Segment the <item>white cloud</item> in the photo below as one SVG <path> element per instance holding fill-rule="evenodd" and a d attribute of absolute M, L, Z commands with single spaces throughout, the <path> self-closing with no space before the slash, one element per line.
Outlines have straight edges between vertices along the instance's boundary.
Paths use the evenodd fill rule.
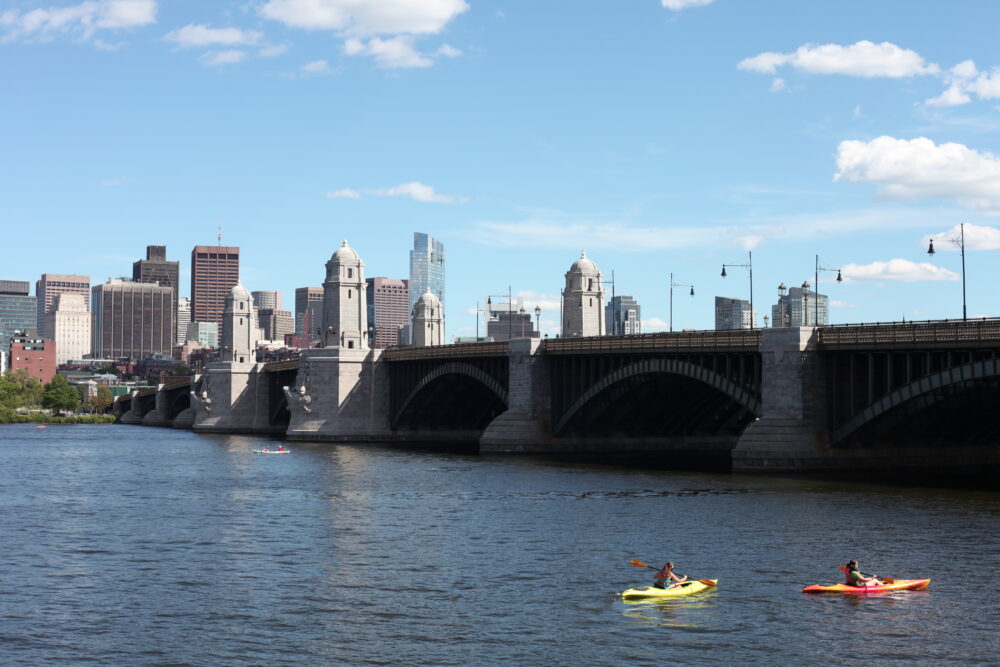
<path fill-rule="evenodd" d="M 316 60 L 318 61 L 313 61 L 301 66 L 300 69 L 303 73 L 319 75 L 328 73 L 332 70 L 326 60 Z M 355 192 L 355 197 L 358 195 Z"/>
<path fill-rule="evenodd" d="M 817 45 L 811 44 L 800 46 L 796 51 L 789 53 L 765 52 L 743 60 L 737 65 L 738 69 L 764 73 L 774 74 L 779 66 L 789 66 L 802 71 L 819 74 L 838 74 L 868 78 L 877 77 L 899 78 L 928 74 L 935 74 L 940 71 L 937 65 L 928 63 L 917 53 L 888 42 L 877 44 L 864 40 L 848 46 L 833 44 Z"/>
<path fill-rule="evenodd" d="M 433 60 L 415 49 L 413 37 L 400 35 L 386 40 L 376 37 L 365 42 L 359 39 L 349 39 L 345 41 L 343 49 L 346 54 L 354 56 L 372 56 L 380 67 L 389 68 L 402 68 L 427 67 L 433 64 Z"/>
<path fill-rule="evenodd" d="M 202 57 L 202 62 L 208 66 L 222 66 L 234 64 L 241 62 L 247 58 L 247 52 L 240 50 L 225 50 L 221 51 L 212 51 L 205 53 Z"/>
<path fill-rule="evenodd" d="M 839 300 L 831 300 L 829 304 L 833 307 L 844 308 L 853 308 L 857 306 L 854 304 Z"/>
<path fill-rule="evenodd" d="M 693 7 L 704 6 L 712 3 L 715 0 L 661 0 L 662 7 L 675 11 L 679 11 L 686 8 Z"/>
<path fill-rule="evenodd" d="M 156 0 L 88 0 L 76 5 L 34 9 L 23 13 L 18 10 L 9 10 L 0 14 L 0 27 L 7 28 L 0 41 L 10 41 L 18 39 L 49 41 L 60 35 L 64 35 L 83 40 L 90 40 L 99 30 L 115 30 L 133 28 L 155 23 L 158 6 Z"/>
<path fill-rule="evenodd" d="M 327 197 L 332 199 L 345 198 L 357 199 L 361 197 L 360 193 L 355 190 L 348 188 L 343 189 L 333 192 L 327 193 Z"/>
<path fill-rule="evenodd" d="M 887 199 L 912 200 L 932 198 L 953 199 L 965 207 L 1000 214 L 1000 159 L 988 152 L 981 153 L 957 143 L 936 144 L 924 137 L 908 140 L 883 136 L 868 142 L 852 140 L 841 142 L 838 147 L 836 181 L 855 183 L 873 182 L 879 186 L 879 194 Z"/>
<path fill-rule="evenodd" d="M 457 201 L 465 201 L 466 198 L 440 194 L 435 191 L 433 187 L 417 182 L 410 182 L 387 188 L 368 190 L 364 192 L 371 194 L 381 196 L 408 196 L 419 202 L 434 203 L 453 203 Z"/>
<path fill-rule="evenodd" d="M 216 46 L 250 46 L 259 44 L 265 36 L 261 32 L 249 30 L 245 31 L 237 28 L 213 28 L 209 26 L 189 24 L 164 36 L 164 40 L 177 44 L 181 48 L 186 48 Z"/>
<path fill-rule="evenodd" d="M 1000 250 L 1000 229 L 989 226 L 983 226 L 965 223 L 964 228 L 965 249 L 970 251 L 981 250 Z M 925 235 L 922 240 L 922 246 L 926 248 L 933 238 L 935 245 L 935 251 L 958 251 L 962 232 L 962 225 L 956 225 L 950 229 L 941 233 Z"/>
<path fill-rule="evenodd" d="M 949 85 L 943 93 L 937 97 L 926 100 L 925 104 L 929 106 L 956 106 L 970 103 L 973 95 L 981 99 L 1000 99 L 1000 67 L 995 67 L 989 72 L 979 72 L 973 60 L 966 60 L 951 68 L 943 77 Z"/>
<path fill-rule="evenodd" d="M 279 21 L 290 27 L 313 30 L 330 30 L 349 35 L 359 36 L 407 34 L 437 34 L 452 20 L 469 9 L 469 5 L 463 0 L 380 0 L 376 2 L 366 2 L 359 0 L 268 0 L 259 11 L 266 18 Z"/>
<path fill-rule="evenodd" d="M 771 92 L 778 92 L 786 88 L 786 84 L 784 79 L 775 77 L 773 80 L 770 89 Z"/>
<path fill-rule="evenodd" d="M 960 85 L 954 84 L 946 89 L 942 94 L 936 97 L 927 99 L 924 103 L 929 106 L 935 106 L 942 107 L 964 105 L 972 100 L 962 89 Z"/>
<path fill-rule="evenodd" d="M 280 56 L 289 50 L 289 45 L 279 44 L 277 45 L 267 45 L 262 47 L 258 52 L 258 56 L 264 58 Z"/>
<path fill-rule="evenodd" d="M 453 57 L 460 55 L 462 51 L 443 43 L 434 54 L 422 53 L 415 47 L 415 36 L 438 34 L 455 18 L 470 8 L 464 0 L 381 0 L 377 2 L 367 2 L 360 0 L 268 0 L 260 9 L 260 14 L 266 18 L 279 21 L 290 27 L 311 30 L 331 30 L 345 39 L 343 50 L 348 55 L 373 57 L 378 65 L 385 68 L 424 68 L 433 64 L 434 56 Z"/>
<path fill-rule="evenodd" d="M 859 118 L 863 117 L 863 114 L 862 109 L 860 104 L 856 105 L 853 111 L 853 115 L 855 118 Z"/>
<path fill-rule="evenodd" d="M 514 295 L 515 299 L 522 298 L 526 311 L 530 311 L 534 317 L 534 308 L 537 306 L 541 308 L 543 315 L 547 314 L 560 313 L 561 303 L 559 295 L 551 295 L 531 290 L 519 290 Z"/>
<path fill-rule="evenodd" d="M 652 333 L 662 331 L 668 331 L 670 327 L 669 322 L 657 317 L 652 317 L 641 320 L 642 333 Z"/>
<path fill-rule="evenodd" d="M 950 281 L 959 280 L 959 275 L 953 272 L 929 263 L 918 263 L 899 258 L 886 261 L 877 261 L 867 265 L 850 264 L 843 266 L 841 270 L 843 281 L 848 283 L 859 282 L 898 281 L 905 282 L 940 281 Z"/>

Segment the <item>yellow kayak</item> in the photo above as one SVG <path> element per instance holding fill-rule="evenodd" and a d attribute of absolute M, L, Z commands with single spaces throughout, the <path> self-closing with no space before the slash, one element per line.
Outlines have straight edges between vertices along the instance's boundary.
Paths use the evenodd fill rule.
<path fill-rule="evenodd" d="M 689 580 L 681 583 L 671 588 L 662 589 L 654 587 L 631 588 L 626 590 L 622 593 L 622 600 L 665 598 L 683 596 L 694 594 L 715 587 L 704 584 L 697 580 Z M 718 579 L 707 580 L 717 585 Z"/>

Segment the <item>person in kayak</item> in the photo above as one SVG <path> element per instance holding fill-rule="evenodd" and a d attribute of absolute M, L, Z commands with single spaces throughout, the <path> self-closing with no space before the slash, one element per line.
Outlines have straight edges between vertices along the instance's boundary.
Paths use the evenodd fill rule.
<path fill-rule="evenodd" d="M 884 582 L 874 576 L 866 576 L 859 571 L 858 561 L 852 560 L 847 563 L 845 571 L 847 585 L 858 587 L 864 587 L 872 585 L 882 585 Z"/>
<path fill-rule="evenodd" d="M 654 576 L 654 587 L 662 589 L 671 588 L 686 580 L 687 576 L 680 577 L 673 572 L 674 564 L 668 561 Z"/>

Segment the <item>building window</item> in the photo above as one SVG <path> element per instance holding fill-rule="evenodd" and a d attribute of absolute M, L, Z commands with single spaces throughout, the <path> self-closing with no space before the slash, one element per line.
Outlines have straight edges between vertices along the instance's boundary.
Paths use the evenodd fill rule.
<path fill-rule="evenodd" d="M 352 292 L 349 288 L 347 295 L 348 299 L 351 299 L 352 297 Z"/>

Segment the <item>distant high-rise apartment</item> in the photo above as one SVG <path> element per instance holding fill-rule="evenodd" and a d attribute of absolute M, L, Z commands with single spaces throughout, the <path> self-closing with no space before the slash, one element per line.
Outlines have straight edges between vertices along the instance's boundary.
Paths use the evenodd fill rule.
<path fill-rule="evenodd" d="M 183 345 L 187 340 L 187 328 L 191 321 L 191 310 L 190 299 L 186 297 L 179 297 L 177 307 L 177 333 L 176 344 Z"/>
<path fill-rule="evenodd" d="M 35 296 L 30 296 L 30 281 L 0 280 L 0 350 L 7 351 L 15 331 L 25 331 L 29 330 L 37 332 L 37 304 Z"/>
<path fill-rule="evenodd" d="M 80 360 L 91 351 L 91 331 L 92 317 L 81 294 L 57 294 L 52 311 L 47 316 L 46 328 L 49 333 L 50 339 L 56 341 L 56 364 L 60 365 L 73 360 Z"/>
<path fill-rule="evenodd" d="M 632 295 L 615 295 L 606 306 L 605 320 L 607 324 L 607 335 L 628 335 L 641 333 L 641 308 Z"/>
<path fill-rule="evenodd" d="M 253 305 L 259 309 L 267 309 L 276 310 L 281 309 L 281 293 L 277 291 L 253 291 L 251 294 Z"/>
<path fill-rule="evenodd" d="M 410 253 L 410 269 L 408 317 L 419 297 L 428 289 L 437 297 L 441 304 L 442 311 L 446 308 L 445 289 L 445 248 L 443 243 L 424 233 L 415 232 L 414 237 L 413 249 Z"/>
<path fill-rule="evenodd" d="M 319 341 L 320 335 L 318 331 L 322 329 L 324 292 L 323 287 L 302 287 L 295 290 L 295 334 L 306 337 L 310 345 Z"/>
<path fill-rule="evenodd" d="M 46 315 L 51 312 L 55 297 L 59 294 L 70 293 L 83 295 L 88 309 L 90 305 L 90 277 L 81 275 L 51 274 L 42 274 L 40 280 L 36 281 L 36 297 L 38 336 L 43 339 L 49 336 L 46 327 Z"/>
<path fill-rule="evenodd" d="M 291 311 L 263 307 L 258 309 L 258 324 L 263 333 L 263 339 L 271 341 L 284 341 L 285 334 L 294 334 L 295 330 L 294 323 L 294 319 Z"/>
<path fill-rule="evenodd" d="M 168 286 L 114 279 L 93 288 L 93 317 L 92 354 L 98 358 L 115 359 L 126 357 L 136 361 L 155 353 L 170 354 L 176 337 L 176 323 L 174 315 L 173 289 Z"/>
<path fill-rule="evenodd" d="M 715 330 L 747 329 L 751 327 L 754 317 L 748 300 L 716 296 L 715 301 Z"/>
<path fill-rule="evenodd" d="M 771 307 L 771 327 L 823 326 L 829 324 L 829 303 L 828 296 L 800 287 L 787 288 L 782 283 L 779 287 L 779 302 Z"/>
<path fill-rule="evenodd" d="M 54 341 L 42 339 L 32 332 L 33 331 L 14 333 L 10 345 L 10 371 L 25 370 L 31 376 L 36 378 L 44 384 L 49 382 L 56 376 L 56 365 L 57 345 Z"/>
<path fill-rule="evenodd" d="M 383 277 L 366 278 L 367 286 L 366 295 L 368 310 L 369 340 L 372 347 L 381 348 L 397 345 L 399 328 L 408 325 L 410 316 L 410 307 L 409 284 L 407 280 L 390 279 Z"/>
<path fill-rule="evenodd" d="M 194 246 L 191 255 L 191 297 L 192 321 L 201 322 L 215 322 L 221 327 L 225 301 L 231 290 L 239 281 L 239 247 L 218 246 Z"/>

